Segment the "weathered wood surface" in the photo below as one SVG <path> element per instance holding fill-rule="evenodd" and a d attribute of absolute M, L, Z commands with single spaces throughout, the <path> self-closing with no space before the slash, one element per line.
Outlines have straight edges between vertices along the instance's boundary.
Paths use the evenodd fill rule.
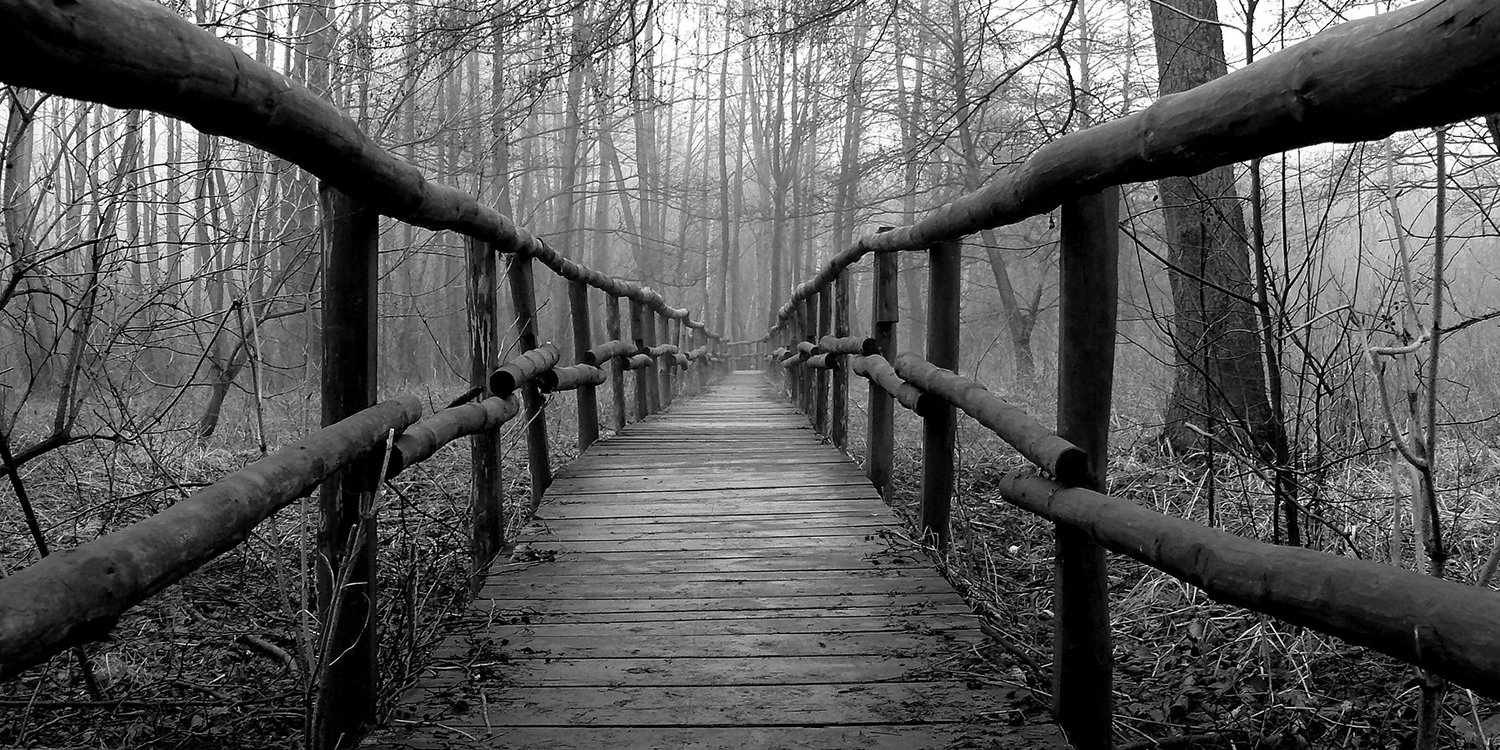
<path fill-rule="evenodd" d="M 635 425 L 596 446 L 558 475 L 510 561 L 497 564 L 468 615 L 442 645 L 390 725 L 367 743 L 377 748 L 839 748 L 1064 747 L 1041 702 L 975 655 L 984 640 L 969 609 L 932 568 L 854 465 L 820 440 L 758 373 L 734 373 L 702 398 L 680 401 L 671 412 Z"/>

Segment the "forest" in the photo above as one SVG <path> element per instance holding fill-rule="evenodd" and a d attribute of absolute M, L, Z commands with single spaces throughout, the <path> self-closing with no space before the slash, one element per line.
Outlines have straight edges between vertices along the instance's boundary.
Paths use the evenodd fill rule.
<path fill-rule="evenodd" d="M 465 0 L 196 0 L 163 5 L 340 108 L 376 143 L 437 183 L 476 197 L 584 266 L 656 291 L 729 341 L 758 341 L 779 324 L 777 311 L 834 256 L 883 228 L 900 227 L 1019 168 L 1050 142 L 1135 113 L 1348 23 L 1417 4 L 1390 0 L 1270 3 L 1259 0 L 759 0 L 469 3 Z M 1111 494 L 1249 538 L 1375 561 L 1489 589 L 1500 565 L 1500 259 L 1500 115 L 1350 143 L 1328 143 L 1120 188 L 1119 346 L 1109 436 Z M 149 516 L 318 427 L 324 260 L 317 177 L 282 157 L 144 109 L 118 109 L 8 84 L 1 87 L 0 280 L 0 577 Z M 305 502 L 260 525 L 248 541 L 132 612 L 109 642 L 81 647 L 0 686 L 0 747 L 298 747 L 316 644 L 309 548 L 316 514 Z M 1160 572 L 1129 562 L 1112 569 L 1118 670 L 1114 731 L 1121 744 L 1186 736 L 1180 747 L 1495 747 L 1500 703 L 1317 633 L 1222 604 Z M 958 371 L 1046 421 L 1057 409 L 1060 227 L 1055 210 L 963 239 Z M 1045 704 L 1051 601 L 1050 531 L 992 499 L 1015 459 L 991 433 L 961 424 L 953 544 L 939 561 L 989 624 L 1004 631 L 1017 682 Z M 441 403 L 468 387 L 471 325 L 463 238 L 382 218 L 379 241 L 379 392 Z M 383 616 L 384 711 L 466 595 L 467 460 L 452 451 L 388 484 L 397 520 L 382 531 L 393 598 Z M 923 352 L 929 295 L 923 253 L 900 254 L 900 351 Z M 566 281 L 539 272 L 535 301 L 542 336 L 572 351 Z M 524 523 L 527 452 L 517 425 L 503 435 L 511 531 Z M 851 265 L 853 335 L 870 336 L 873 272 Z M 561 393 L 552 431 L 557 461 L 576 453 Z M 903 440 L 895 473 L 914 483 L 921 441 Z M 863 457 L 863 411 L 856 407 L 847 452 Z M 506 354 L 521 345 L 515 328 L 501 331 Z M 915 435 L 915 417 L 899 414 L 898 429 Z M 609 341 L 601 311 L 591 339 Z"/>

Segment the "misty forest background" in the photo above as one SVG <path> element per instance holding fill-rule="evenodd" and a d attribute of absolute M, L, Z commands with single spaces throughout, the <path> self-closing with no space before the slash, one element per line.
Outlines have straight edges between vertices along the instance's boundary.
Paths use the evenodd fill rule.
<path fill-rule="evenodd" d="M 438 181 L 474 193 L 583 264 L 654 288 L 731 340 L 760 338 L 795 285 L 862 234 L 904 223 L 979 186 L 1057 137 L 1137 110 L 1341 23 L 1405 3 L 1176 0 L 916 0 L 467 2 L 202 0 L 166 5 L 338 104 L 380 143 Z M 1374 559 L 1486 586 L 1495 569 L 1500 391 L 1499 122 L 1490 118 L 1371 143 L 1317 146 L 1189 178 L 1128 186 L 1122 192 L 1121 324 L 1113 439 L 1113 492 L 1242 534 Z M 46 538 L 61 548 L 99 537 L 317 426 L 320 262 L 316 179 L 275 157 L 164 118 L 6 87 L 0 95 L 4 126 L 0 298 L 0 431 L 9 473 L 33 490 Z M 1396 667 L 1374 675 L 1320 672 L 1323 658 L 1348 647 L 1217 605 L 1126 564 L 1122 626 L 1122 662 L 1157 660 L 1139 679 L 1163 681 L 1119 708 L 1143 736 L 1193 726 L 1259 727 L 1259 734 L 1383 744 L 1410 688 Z M 971 237 L 963 243 L 962 371 L 1045 419 L 1054 409 L 1058 232 L 1054 214 Z M 461 240 L 387 220 L 381 236 L 381 394 L 418 390 L 437 403 L 465 387 L 469 362 Z M 265 657 L 221 655 L 240 678 L 207 690 L 257 689 L 246 673 L 310 664 L 302 518 L 263 533 L 138 616 L 157 623 L 225 625 L 237 606 L 284 624 L 248 624 L 234 642 Z M 1043 655 L 1048 567 L 1045 530 L 1002 514 L 983 498 L 987 479 L 1010 464 L 992 437 L 964 424 L 956 576 Z M 462 599 L 462 552 L 463 482 L 431 472 L 401 502 L 454 518 L 396 524 L 397 552 L 423 574 L 402 573 L 392 652 L 422 643 L 442 617 L 424 610 Z M 205 695 L 166 649 L 130 649 L 128 637 L 87 681 L 65 665 L 10 690 L 58 695 Z M 166 745 L 238 724 L 205 709 L 201 724 L 146 708 L 133 741 Z M 925 258 L 902 256 L 901 350 L 923 349 Z M 33 562 L 39 553 L 7 484 L 0 499 L 0 575 Z M 1445 726 L 1454 741 L 1475 743 L 1500 729 L 1493 705 L 1451 694 Z M 542 336 L 565 346 L 569 330 L 563 285 L 538 273 Z M 1196 620 L 1193 684 L 1166 674 L 1158 642 Z M 870 269 L 853 268 L 855 335 L 868 335 Z M 1202 666 L 1207 627 L 1249 660 Z M 236 591 L 233 582 L 273 573 L 265 595 Z M 292 720 L 271 710 L 259 717 L 269 732 Z M 903 439 L 908 471 L 920 443 Z M 1261 669 L 1263 685 L 1229 669 Z M 1019 597 L 1001 579 L 1027 581 Z"/>

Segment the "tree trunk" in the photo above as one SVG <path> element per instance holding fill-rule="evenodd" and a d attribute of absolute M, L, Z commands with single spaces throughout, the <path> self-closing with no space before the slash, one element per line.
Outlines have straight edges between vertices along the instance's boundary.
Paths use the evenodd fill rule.
<path fill-rule="evenodd" d="M 1245 224 L 1232 168 L 1227 165 L 1193 177 L 1166 178 L 1158 182 L 1163 212 L 1174 309 L 1172 335 L 1176 363 L 1173 386 L 1166 410 L 1162 441 L 1177 452 L 1198 449 L 1201 438 L 1190 424 L 1232 441 L 1246 436 L 1257 449 L 1271 445 L 1276 428 L 1263 389 Z M 1187 90 L 1226 74 L 1224 47 L 1214 0 L 1166 0 L 1151 5 L 1162 96 Z"/>

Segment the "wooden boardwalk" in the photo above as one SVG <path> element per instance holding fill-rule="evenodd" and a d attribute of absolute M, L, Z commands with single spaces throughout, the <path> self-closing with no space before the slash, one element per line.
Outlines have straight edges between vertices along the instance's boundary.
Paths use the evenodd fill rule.
<path fill-rule="evenodd" d="M 497 564 L 465 621 L 447 639 L 388 729 L 371 738 L 370 746 L 385 748 L 904 748 L 1041 748 L 1065 746 L 1026 691 L 991 678 L 992 669 L 974 650 L 983 640 L 969 609 L 904 536 L 897 522 L 853 463 L 827 444 L 755 373 L 733 373 L 702 397 L 679 400 L 670 411 L 598 444 L 558 475 L 533 523 L 509 562 Z"/>

